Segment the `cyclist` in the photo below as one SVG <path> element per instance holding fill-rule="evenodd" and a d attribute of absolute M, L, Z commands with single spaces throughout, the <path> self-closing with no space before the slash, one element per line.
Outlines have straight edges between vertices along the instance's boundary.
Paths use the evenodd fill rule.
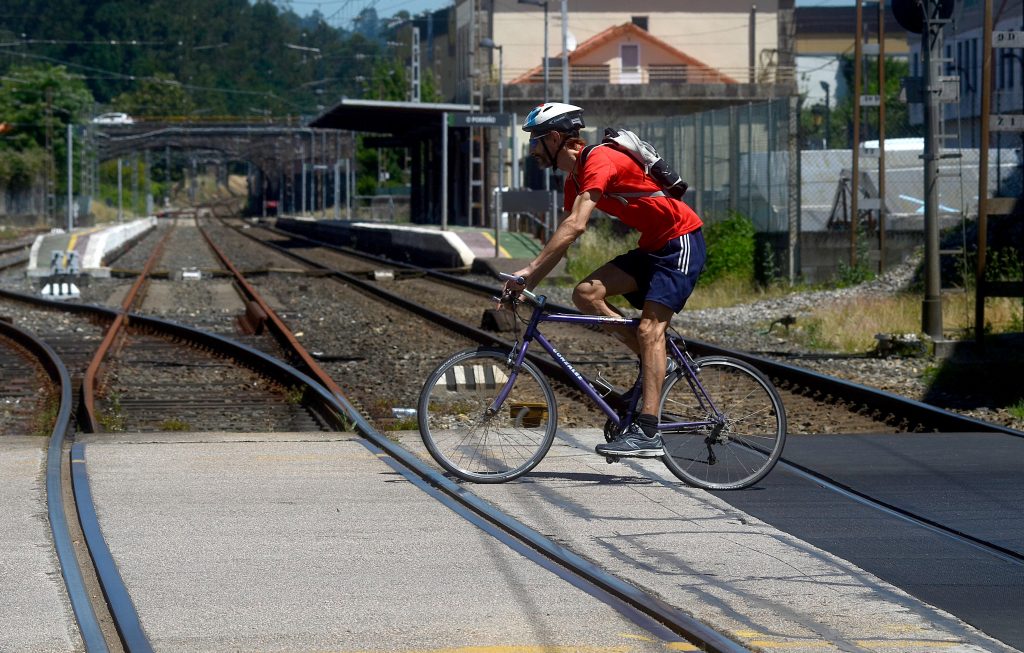
<path fill-rule="evenodd" d="M 664 454 L 662 437 L 657 428 L 659 399 L 667 368 L 665 334 L 673 314 L 681 310 L 692 291 L 706 259 L 701 219 L 684 203 L 665 195 L 634 159 L 608 145 L 591 148 L 582 167 L 577 164 L 586 142 L 578 136 L 584 125 L 582 108 L 552 101 L 533 108 L 521 128 L 530 134 L 529 152 L 542 168 L 558 168 L 566 173 L 564 210 L 569 212 L 537 257 L 514 275 L 524 277 L 527 289 L 533 289 L 559 262 L 571 244 L 583 234 L 595 207 L 614 216 L 641 233 L 637 248 L 611 260 L 583 279 L 574 289 L 573 301 L 584 314 L 619 316 L 606 300 L 609 296 L 622 295 L 641 312 L 639 329 L 611 326 L 609 331 L 639 355 L 643 377 L 642 405 L 636 422 L 627 426 L 616 440 L 596 446 L 598 453 L 617 456 L 658 457 Z M 506 282 L 506 293 L 523 287 L 513 281 Z"/>

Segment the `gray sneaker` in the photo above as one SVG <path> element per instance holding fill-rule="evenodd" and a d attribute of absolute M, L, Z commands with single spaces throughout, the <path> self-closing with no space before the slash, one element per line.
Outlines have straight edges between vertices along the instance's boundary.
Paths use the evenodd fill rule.
<path fill-rule="evenodd" d="M 631 457 L 660 457 L 664 455 L 663 440 L 659 432 L 654 438 L 648 438 L 637 424 L 633 423 L 620 435 L 612 442 L 597 445 L 596 449 L 597 453 L 608 456 Z"/>

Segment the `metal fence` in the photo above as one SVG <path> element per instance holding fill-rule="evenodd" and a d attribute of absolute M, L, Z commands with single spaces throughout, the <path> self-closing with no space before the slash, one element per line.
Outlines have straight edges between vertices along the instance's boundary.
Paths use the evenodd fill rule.
<path fill-rule="evenodd" d="M 724 219 L 733 211 L 749 216 L 758 232 L 786 232 L 797 222 L 795 189 L 797 185 L 796 167 L 791 165 L 790 148 L 795 148 L 795 108 L 788 98 L 764 103 L 740 105 L 638 125 L 634 131 L 643 139 L 651 143 L 680 174 L 690 187 L 686 200 L 706 222 Z"/>

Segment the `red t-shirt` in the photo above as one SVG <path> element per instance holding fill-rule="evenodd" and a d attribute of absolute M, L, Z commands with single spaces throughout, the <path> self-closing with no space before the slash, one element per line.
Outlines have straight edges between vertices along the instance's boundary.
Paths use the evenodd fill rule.
<path fill-rule="evenodd" d="M 662 189 L 643 170 L 638 163 L 627 154 L 608 146 L 600 146 L 590 151 L 582 171 L 577 167 L 573 174 L 567 176 L 564 192 L 566 211 L 570 211 L 579 193 L 588 190 L 600 191 L 603 195 L 596 205 L 599 209 L 618 218 L 627 225 L 641 232 L 638 247 L 645 251 L 656 251 L 665 245 L 669 240 L 694 231 L 702 226 L 702 221 L 688 205 L 670 197 L 626 197 L 627 204 L 609 195 L 616 193 L 655 192 Z"/>

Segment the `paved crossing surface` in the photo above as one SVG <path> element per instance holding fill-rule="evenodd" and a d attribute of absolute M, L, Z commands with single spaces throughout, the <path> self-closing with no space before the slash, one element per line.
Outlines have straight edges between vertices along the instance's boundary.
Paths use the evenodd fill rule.
<path fill-rule="evenodd" d="M 165 434 L 85 436 L 86 468 L 104 536 L 156 651 L 458 651 L 477 646 L 489 651 L 647 651 L 692 650 L 669 634 L 631 620 L 600 596 L 570 584 L 436 501 L 427 490 L 397 472 L 389 458 L 352 434 Z M 534 472 L 513 484 L 464 486 L 537 531 L 752 648 L 794 651 L 1009 651 L 1017 636 L 1008 624 L 1020 610 L 1019 566 L 824 490 L 798 474 L 779 468 L 755 489 L 715 495 L 683 486 L 656 460 L 610 465 L 591 451 L 602 438 L 598 430 L 561 430 L 551 453 Z M 1006 512 L 1020 495 L 1019 442 L 998 436 L 829 436 L 793 438 L 786 455 L 801 463 L 821 465 L 845 484 L 872 488 L 892 500 L 1019 548 L 1020 517 Z M 0 580 L 16 591 L 0 593 L 0 651 L 81 651 L 46 529 L 41 479 L 43 440 L 7 438 L 0 461 L 0 538 L 19 564 L 0 564 Z M 424 455 L 417 432 L 389 434 L 416 454 Z"/>
<path fill-rule="evenodd" d="M 754 492 L 718 494 L 727 503 L 801 539 L 838 556 L 981 629 L 1018 649 L 1024 649 L 1024 522 L 1020 501 L 1024 494 L 1024 438 L 989 433 L 975 434 L 837 435 L 789 438 L 783 458 L 817 471 L 848 488 L 872 496 L 901 511 L 912 513 L 974 538 L 1005 548 L 1010 555 L 998 555 L 967 539 L 951 537 L 823 489 L 810 480 L 780 465 Z"/>
<path fill-rule="evenodd" d="M 47 515 L 45 472 L 47 437 L 8 435 L 0 439 L 0 652 L 46 653 L 84 650 L 58 564 Z"/>

